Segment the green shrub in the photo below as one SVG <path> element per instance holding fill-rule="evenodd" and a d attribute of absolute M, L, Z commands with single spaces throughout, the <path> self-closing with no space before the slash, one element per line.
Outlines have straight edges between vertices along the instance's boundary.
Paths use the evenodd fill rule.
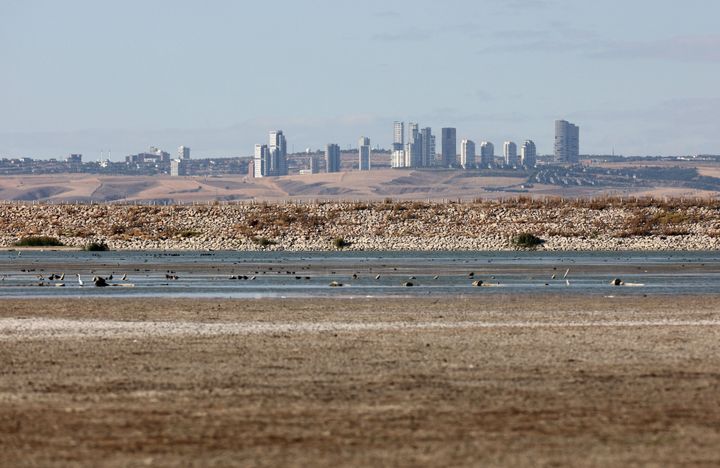
<path fill-rule="evenodd" d="M 250 239 L 256 244 L 262 247 L 264 247 L 277 244 L 277 242 L 266 238 L 265 237 L 261 237 L 257 238 L 258 237 L 254 237 Z"/>
<path fill-rule="evenodd" d="M 521 248 L 526 248 L 533 249 L 541 245 L 546 241 L 530 233 L 523 233 L 513 238 L 513 243 L 516 247 Z"/>
<path fill-rule="evenodd" d="M 19 247 L 41 247 L 62 246 L 64 245 L 60 240 L 54 237 L 44 236 L 29 236 L 22 238 L 18 241 L 13 244 L 14 246 Z"/>
<path fill-rule="evenodd" d="M 342 237 L 338 237 L 333 239 L 333 244 L 335 248 L 339 249 L 343 249 L 343 248 L 351 245 L 351 242 L 347 241 L 343 238 Z"/>
<path fill-rule="evenodd" d="M 185 230 L 180 232 L 179 231 L 178 236 L 181 238 L 191 238 L 200 236 L 201 234 L 200 232 L 192 230 Z"/>
<path fill-rule="evenodd" d="M 83 250 L 88 251 L 107 251 L 109 250 L 109 246 L 104 242 L 93 242 L 86 244 L 83 248 Z"/>

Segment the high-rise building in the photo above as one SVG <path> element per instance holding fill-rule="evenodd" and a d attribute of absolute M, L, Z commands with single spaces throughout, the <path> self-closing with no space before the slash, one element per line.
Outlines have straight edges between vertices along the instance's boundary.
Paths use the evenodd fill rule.
<path fill-rule="evenodd" d="M 418 141 L 419 137 L 419 124 L 417 123 L 411 122 L 409 123 L 408 124 L 408 137 L 407 142 L 412 143 Z"/>
<path fill-rule="evenodd" d="M 426 127 L 420 131 L 421 147 L 420 167 L 428 167 L 433 165 L 435 161 L 435 153 L 434 136 L 432 135 L 432 131 L 430 127 Z"/>
<path fill-rule="evenodd" d="M 418 134 L 418 138 L 414 141 L 406 143 L 404 154 L 405 159 L 403 167 L 409 167 L 414 168 L 421 167 L 421 160 L 422 156 L 421 145 L 421 138 Z"/>
<path fill-rule="evenodd" d="M 571 123 L 564 120 L 555 120 L 555 127 L 554 157 L 557 162 L 575 163 L 579 163 L 579 127 Z"/>
<path fill-rule="evenodd" d="M 170 167 L 170 175 L 173 177 L 183 176 L 187 175 L 187 160 L 183 159 L 172 159 Z"/>
<path fill-rule="evenodd" d="M 442 128 L 441 133 L 441 165 L 444 167 L 449 167 L 456 164 L 457 152 L 456 141 L 457 143 L 456 132 L 456 128 Z"/>
<path fill-rule="evenodd" d="M 419 130 L 419 124 L 411 122 L 408 125 L 408 135 L 404 150 L 404 155 L 405 159 L 403 167 L 407 167 L 416 168 L 421 166 L 422 156 L 422 136 Z"/>
<path fill-rule="evenodd" d="M 460 162 L 461 166 L 465 169 L 469 169 L 475 167 L 475 143 L 471 140 L 467 139 L 463 139 L 461 143 Z"/>
<path fill-rule="evenodd" d="M 505 141 L 503 147 L 504 164 L 507 166 L 514 167 L 518 165 L 517 154 L 517 146 L 514 142 L 510 141 Z"/>
<path fill-rule="evenodd" d="M 189 160 L 190 158 L 190 147 L 180 146 L 178 149 L 178 153 L 177 155 L 179 160 Z"/>
<path fill-rule="evenodd" d="M 391 163 L 391 168 L 401 168 L 406 167 L 405 162 L 405 150 L 394 150 L 392 154 Z"/>
<path fill-rule="evenodd" d="M 369 171 L 370 169 L 371 153 L 370 138 L 364 137 L 360 137 L 358 146 L 359 164 L 359 170 L 364 171 Z"/>
<path fill-rule="evenodd" d="M 318 164 L 315 155 L 310 155 L 309 158 L 309 171 L 311 174 L 315 174 L 319 173 Z"/>
<path fill-rule="evenodd" d="M 537 161 L 536 147 L 534 142 L 531 140 L 526 140 L 523 144 L 521 150 L 521 164 L 526 167 L 533 167 L 536 165 Z"/>
<path fill-rule="evenodd" d="M 340 149 L 339 145 L 335 144 L 328 144 L 325 151 L 326 167 L 326 171 L 329 173 L 340 172 Z"/>
<path fill-rule="evenodd" d="M 394 132 L 393 147 L 393 151 L 400 151 L 404 149 L 405 139 L 404 140 L 405 132 L 404 122 L 398 121 L 394 121 Z"/>
<path fill-rule="evenodd" d="M 283 132 L 280 130 L 269 132 L 269 143 L 268 147 L 270 154 L 270 168 L 267 175 L 278 176 L 282 176 L 287 175 L 287 144 Z"/>
<path fill-rule="evenodd" d="M 485 168 L 492 167 L 494 164 L 494 146 L 491 142 L 483 141 L 480 147 L 480 167 Z"/>
<path fill-rule="evenodd" d="M 254 177 L 259 178 L 268 176 L 270 167 L 271 157 L 268 145 L 255 144 L 254 159 L 253 161 L 254 165 Z"/>

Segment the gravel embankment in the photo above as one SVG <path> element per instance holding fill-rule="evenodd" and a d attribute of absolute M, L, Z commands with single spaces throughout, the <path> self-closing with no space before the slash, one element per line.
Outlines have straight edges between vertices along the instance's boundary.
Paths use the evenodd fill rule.
<path fill-rule="evenodd" d="M 663 204 L 614 203 L 592 205 L 589 201 L 574 207 L 571 203 L 543 202 L 422 203 L 416 202 L 380 202 L 374 203 L 247 204 L 227 205 L 139 206 L 131 205 L 52 205 L 8 204 L 0 205 L 0 246 L 9 247 L 20 238 L 31 234 L 58 237 L 65 245 L 80 247 L 91 241 L 104 241 L 114 250 L 162 249 L 185 250 L 284 250 L 301 251 L 334 250 L 338 239 L 342 239 L 347 250 L 505 250 L 514 248 L 513 238 L 521 233 L 532 233 L 547 241 L 539 248 L 550 250 L 712 250 L 720 248 L 720 209 L 711 203 L 667 205 Z"/>

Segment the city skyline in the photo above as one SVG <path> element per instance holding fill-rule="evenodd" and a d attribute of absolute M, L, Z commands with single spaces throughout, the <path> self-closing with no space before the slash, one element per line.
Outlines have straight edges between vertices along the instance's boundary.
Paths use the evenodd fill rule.
<path fill-rule="evenodd" d="M 697 0 L 683 2 L 639 0 L 631 3 L 548 0 L 478 1 L 462 0 L 441 4 L 427 0 L 337 4 L 322 0 L 312 7 L 283 0 L 272 5 L 218 1 L 211 8 L 198 4 L 160 0 L 151 4 L 134 0 L 115 5 L 76 0 L 61 3 L 35 0 L 0 4 L 0 59 L 5 65 L 0 81 L 0 100 L 9 111 L 0 116 L 0 157 L 57 157 L 80 152 L 90 161 L 111 150 L 113 161 L 151 145 L 172 149 L 182 142 L 204 156 L 251 156 L 257 135 L 278 127 L 293 135 L 291 152 L 321 148 L 329 138 L 344 148 L 355 144 L 358 135 L 369 135 L 377 146 L 390 149 L 393 137 L 386 130 L 389 121 L 418 121 L 435 130 L 452 125 L 460 138 L 519 142 L 531 135 L 540 154 L 553 153 L 553 129 L 546 123 L 560 118 L 583 123 L 583 154 L 682 155 L 719 152 L 720 95 L 714 82 L 720 71 L 720 38 L 715 23 L 720 4 Z M 373 73 L 337 76 L 318 72 L 326 62 L 350 68 L 358 55 Z M 263 34 L 270 12 L 277 23 L 272 35 Z M 403 73 L 397 73 L 394 57 L 404 57 Z M 247 65 L 278 73 L 247 73 Z M 341 24 L 342 28 L 327 28 L 326 24 Z M 156 33 L 166 27 L 174 33 Z"/>

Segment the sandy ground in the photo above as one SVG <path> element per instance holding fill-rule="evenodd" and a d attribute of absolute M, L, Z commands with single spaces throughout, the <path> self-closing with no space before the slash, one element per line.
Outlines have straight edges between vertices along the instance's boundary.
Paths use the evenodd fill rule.
<path fill-rule="evenodd" d="M 489 176 L 479 171 L 428 171 L 405 169 L 380 169 L 369 173 L 356 171 L 255 179 L 244 175 L 233 175 L 217 177 L 125 176 L 106 176 L 79 174 L 0 176 L 0 200 L 39 200 L 49 202 L 80 201 L 143 202 L 154 200 L 172 200 L 177 203 L 210 202 L 217 200 L 241 201 L 320 200 L 382 200 L 386 198 L 397 200 L 438 200 L 514 198 L 521 194 L 539 197 L 563 196 L 568 198 L 610 195 L 627 196 L 713 196 L 715 192 L 659 186 L 651 188 L 585 187 L 565 187 L 537 184 L 523 193 L 518 191 L 527 179 L 527 172 L 508 173 L 514 177 Z M 702 175 L 714 175 L 720 169 L 711 166 L 700 168 Z"/>
<path fill-rule="evenodd" d="M 720 456 L 720 296 L 603 298 L 499 295 L 482 299 L 296 300 L 2 300 L 0 308 L 0 466 L 358 466 L 718 466 Z"/>

